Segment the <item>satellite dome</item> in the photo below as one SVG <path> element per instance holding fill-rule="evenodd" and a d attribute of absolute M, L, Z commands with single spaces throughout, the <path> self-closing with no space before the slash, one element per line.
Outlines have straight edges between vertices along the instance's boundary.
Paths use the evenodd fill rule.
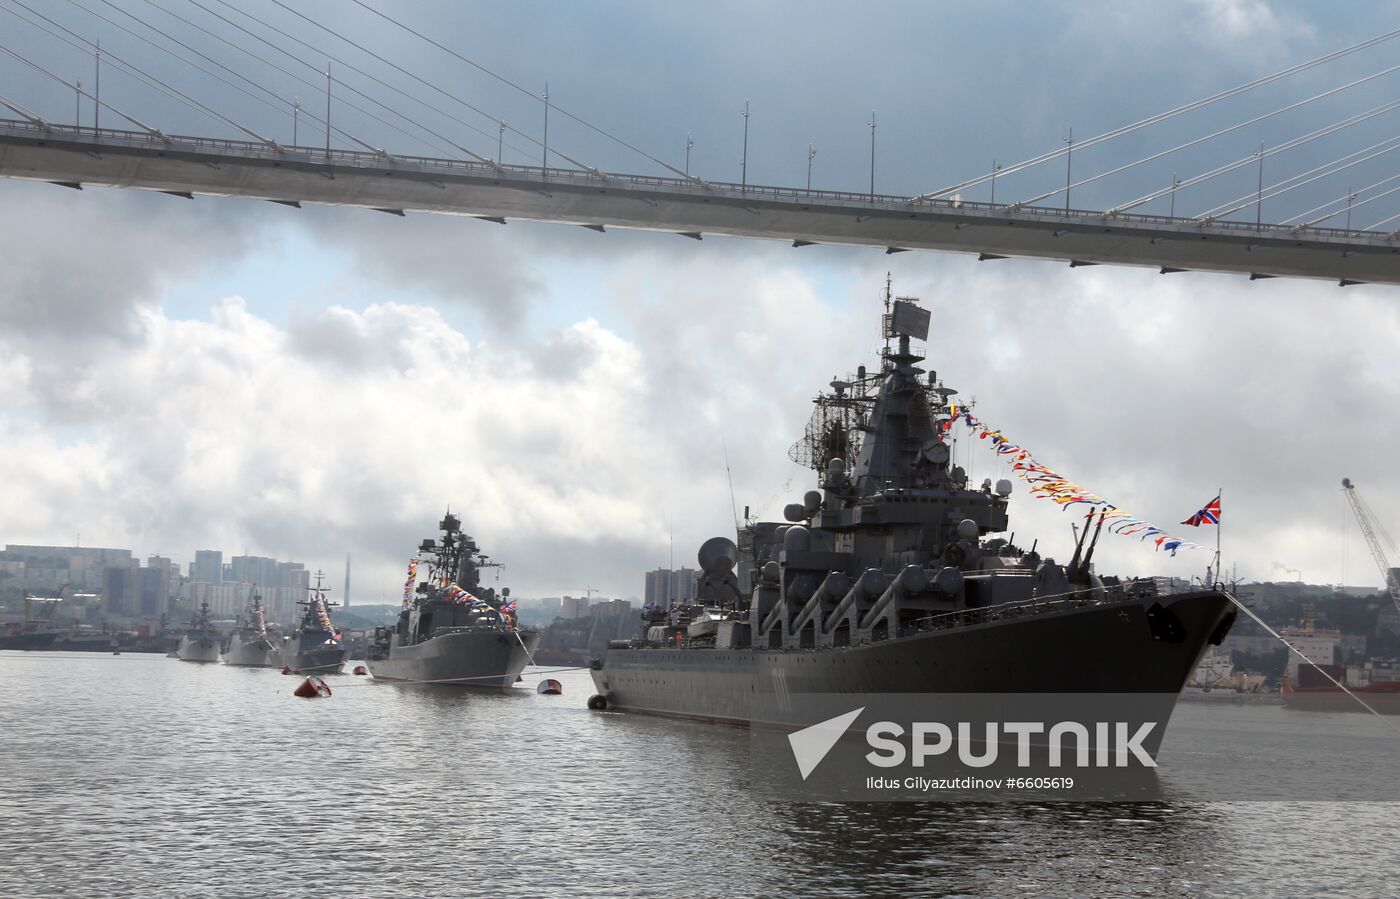
<path fill-rule="evenodd" d="M 698 563 L 701 569 L 708 574 L 731 570 L 735 566 L 737 559 L 737 545 L 727 537 L 712 537 L 703 543 L 698 552 Z"/>

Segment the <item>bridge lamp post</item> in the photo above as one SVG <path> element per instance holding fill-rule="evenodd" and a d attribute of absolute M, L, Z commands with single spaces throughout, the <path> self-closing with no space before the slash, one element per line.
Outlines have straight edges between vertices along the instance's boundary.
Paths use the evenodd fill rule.
<path fill-rule="evenodd" d="M 1258 182 L 1256 201 L 1256 229 L 1261 228 L 1262 222 L 1262 197 L 1263 177 L 1264 145 L 1261 140 L 1259 151 Z"/>
<path fill-rule="evenodd" d="M 872 203 L 874 202 L 875 190 L 875 156 L 876 120 L 875 111 L 872 111 L 871 118 L 869 123 L 871 138 L 870 190 L 870 199 Z"/>
<path fill-rule="evenodd" d="M 296 146 L 298 142 L 298 132 L 300 105 L 299 98 L 294 98 L 293 109 L 293 138 L 292 145 Z"/>
<path fill-rule="evenodd" d="M 94 136 L 96 139 L 98 135 L 100 112 L 100 38 L 95 44 L 95 78 L 94 101 Z"/>
<path fill-rule="evenodd" d="M 1071 179 L 1072 154 L 1073 141 L 1071 128 L 1066 139 L 1067 149 L 1066 184 L 1065 192 L 1066 196 L 1065 203 L 1065 210 L 1068 214 L 1070 207 Z"/>
<path fill-rule="evenodd" d="M 328 59 L 326 73 L 326 128 L 325 137 L 326 141 L 325 150 L 326 159 L 329 164 L 331 152 L 331 65 Z"/>
<path fill-rule="evenodd" d="M 496 160 L 499 165 L 503 161 L 503 137 L 507 124 L 503 119 L 498 122 L 498 154 Z"/>
<path fill-rule="evenodd" d="M 79 79 L 75 86 L 75 128 L 80 128 L 81 108 L 81 99 L 82 93 L 81 82 Z"/>
<path fill-rule="evenodd" d="M 748 126 L 750 114 L 749 109 L 749 102 L 747 99 L 742 116 L 744 121 L 743 130 L 743 140 L 741 160 L 741 190 L 746 190 L 747 178 L 747 146 Z"/>
<path fill-rule="evenodd" d="M 989 205 L 994 207 L 995 203 L 995 186 L 996 176 L 1001 167 L 994 158 L 991 174 L 991 181 Z"/>
<path fill-rule="evenodd" d="M 689 178 L 689 166 L 691 154 L 691 151 L 694 145 L 694 140 L 692 135 L 688 133 L 687 138 L 684 172 L 686 177 Z"/>
<path fill-rule="evenodd" d="M 809 150 L 807 156 L 807 175 L 806 190 L 808 195 L 810 195 L 811 189 L 812 168 L 813 162 L 816 152 L 813 145 L 809 143 Z"/>

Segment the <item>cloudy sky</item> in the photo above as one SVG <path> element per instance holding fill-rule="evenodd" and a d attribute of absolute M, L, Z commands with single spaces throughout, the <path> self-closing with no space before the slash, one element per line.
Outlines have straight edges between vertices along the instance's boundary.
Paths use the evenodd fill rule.
<path fill-rule="evenodd" d="M 643 570 L 692 559 L 703 538 L 732 532 L 734 504 L 774 518 L 813 481 L 786 457 L 824 383 L 874 356 L 884 274 L 934 311 L 930 364 L 991 422 L 1056 469 L 1143 517 L 1173 525 L 1224 488 L 1226 560 L 1244 577 L 1380 584 L 1338 486 L 1353 477 L 1391 530 L 1400 530 L 1400 494 L 1390 461 L 1400 437 L 1400 296 L 1395 289 L 1110 268 L 819 247 L 583 229 L 264 204 L 1 181 L 0 210 L 0 542 L 106 544 L 189 559 L 199 547 L 293 558 L 338 571 L 347 550 L 356 556 L 356 600 L 394 598 L 408 552 L 451 504 L 521 594 L 641 594 Z M 712 4 L 428 4 L 366 0 L 519 84 L 549 89 L 559 105 L 679 165 L 693 134 L 692 170 L 705 178 L 738 180 L 743 102 L 750 101 L 749 181 L 800 185 L 814 144 L 814 186 L 860 190 L 869 177 L 869 114 L 878 112 L 878 189 L 915 194 L 1058 146 L 1069 128 L 1087 137 L 1395 28 L 1397 6 L 1235 2 L 926 5 Z M 97 12 L 137 32 L 152 24 L 284 96 L 307 99 L 309 88 L 169 16 L 170 12 L 232 39 L 239 8 L 428 100 L 434 93 L 266 0 L 23 0 L 24 4 L 261 131 L 289 141 L 292 116 L 232 92 L 92 15 Z M 536 136 L 540 106 L 394 28 L 348 0 L 284 2 Z M 1076 195 L 1076 205 L 1105 206 L 1394 98 L 1392 75 Z M 1399 40 L 1077 159 L 1084 172 L 1101 170 L 1395 65 Z M 229 129 L 104 69 L 103 98 L 172 132 L 233 135 Z M 1106 539 L 1097 556 L 1103 572 L 1199 575 L 1207 554 L 1161 555 L 1131 539 Z M 10 58 L 0 65 L 0 93 L 56 121 L 73 121 L 73 95 Z M 90 59 L 0 11 L 0 42 L 71 79 L 89 76 Z M 1017 540 L 1068 557 L 1070 517 L 1019 492 L 1012 502 Z M 555 116 L 550 143 L 605 169 L 661 173 L 639 158 Z M 1389 156 L 1265 207 L 1278 220 L 1394 172 Z M 1380 140 L 1395 124 L 1383 118 L 1278 162 L 1280 178 Z M 344 128 L 393 151 L 435 153 L 414 137 L 342 110 Z M 1177 200 L 1196 212 L 1250 190 L 1248 173 Z M 455 139 L 494 155 L 493 142 L 405 100 L 414 120 L 458 128 Z M 983 446 L 963 445 L 958 457 L 978 478 L 1000 474 Z M 1063 177 L 1061 168 L 997 187 L 1028 196 Z M 1363 226 L 1400 211 L 1382 198 L 1354 221 Z M 505 160 L 529 162 L 529 139 L 511 134 Z M 495 135 L 495 126 L 455 105 L 452 113 Z"/>

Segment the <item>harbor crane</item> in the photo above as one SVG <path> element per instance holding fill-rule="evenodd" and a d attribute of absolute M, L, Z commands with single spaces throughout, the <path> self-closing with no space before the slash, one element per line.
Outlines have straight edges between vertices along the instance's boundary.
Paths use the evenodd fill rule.
<path fill-rule="evenodd" d="M 1387 557 L 1385 547 L 1400 558 L 1395 542 L 1375 518 L 1364 498 L 1359 494 L 1350 478 L 1343 478 L 1342 483 L 1345 494 L 1375 561 L 1380 570 L 1387 590 L 1398 611 L 1400 611 L 1400 568 L 1391 567 Z"/>

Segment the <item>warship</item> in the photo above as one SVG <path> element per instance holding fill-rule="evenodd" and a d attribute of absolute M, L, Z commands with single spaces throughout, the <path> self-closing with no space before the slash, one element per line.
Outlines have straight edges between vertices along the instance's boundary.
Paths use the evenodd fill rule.
<path fill-rule="evenodd" d="M 395 625 L 377 627 L 366 654 L 367 667 L 374 678 L 392 681 L 441 684 L 488 689 L 509 689 L 530 660 L 541 638 L 538 631 L 516 627 L 516 603 L 509 599 L 509 587 L 498 591 L 481 585 L 481 570 L 500 566 L 481 553 L 475 539 L 461 531 L 461 521 L 449 511 L 440 522 L 441 537 L 422 540 L 416 557 L 427 559 L 427 579 L 414 585 L 418 562 L 412 561 L 403 608 Z"/>
<path fill-rule="evenodd" d="M 334 628 L 329 615 L 330 604 L 326 598 L 322 584 L 324 575 L 318 570 L 315 585 L 308 587 L 308 597 L 297 604 L 303 608 L 302 621 L 282 642 L 279 652 L 281 664 L 292 672 L 307 674 L 340 674 L 350 649 L 342 640 L 340 631 Z"/>
<path fill-rule="evenodd" d="M 815 470 L 819 487 L 785 508 L 782 522 L 751 520 L 746 508 L 735 539 L 715 537 L 700 546 L 696 599 L 670 608 L 644 607 L 639 638 L 615 642 L 589 667 L 597 691 L 588 706 L 731 723 L 763 723 L 750 714 L 756 695 L 863 693 L 930 694 L 1158 694 L 1173 704 L 1209 644 L 1221 644 L 1237 614 L 1229 597 L 1217 588 L 1171 593 L 1152 579 L 1100 578 L 1091 565 L 1099 531 L 1085 527 L 1067 565 L 1007 538 L 1011 480 L 975 484 L 954 460 L 948 435 L 957 391 L 942 384 L 912 340 L 927 341 L 931 314 L 911 298 L 892 298 L 887 281 L 880 366 L 831 381 L 831 391 L 818 396 L 804 437 L 789 452 L 793 460 Z"/>
<path fill-rule="evenodd" d="M 281 663 L 280 653 L 269 635 L 261 595 L 254 590 L 248 607 L 230 638 L 223 654 L 223 661 L 228 665 L 252 667 L 279 667 Z"/>
<path fill-rule="evenodd" d="M 190 626 L 181 637 L 175 651 L 175 656 L 180 660 L 196 662 L 218 662 L 220 653 L 220 640 L 210 621 L 208 601 L 201 603 L 199 610 L 194 613 Z"/>

